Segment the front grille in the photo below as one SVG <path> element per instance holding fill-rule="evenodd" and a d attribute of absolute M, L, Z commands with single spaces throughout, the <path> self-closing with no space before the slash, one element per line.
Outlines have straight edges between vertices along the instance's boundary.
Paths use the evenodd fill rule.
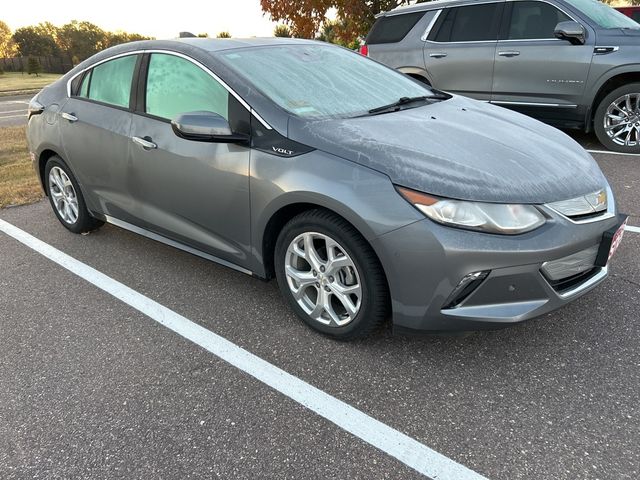
<path fill-rule="evenodd" d="M 566 200 L 549 203 L 547 206 L 576 222 L 585 221 L 606 214 L 608 209 L 608 202 L 607 193 L 604 189 L 600 191 Z"/>
<path fill-rule="evenodd" d="M 555 281 L 548 280 L 553 289 L 557 292 L 561 294 L 566 292 L 583 283 L 587 281 L 596 275 L 601 269 L 600 267 L 595 267 L 590 270 L 576 275 L 559 280 Z"/>
<path fill-rule="evenodd" d="M 565 257 L 553 261 L 545 262 L 540 269 L 548 281 L 552 282 L 559 282 L 584 273 L 594 268 L 599 248 L 599 244 Z"/>

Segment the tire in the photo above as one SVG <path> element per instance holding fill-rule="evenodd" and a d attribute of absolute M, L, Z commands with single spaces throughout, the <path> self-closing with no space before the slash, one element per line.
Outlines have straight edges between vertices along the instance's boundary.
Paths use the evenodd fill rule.
<path fill-rule="evenodd" d="M 279 235 L 276 243 L 274 264 L 279 288 L 297 315 L 311 328 L 335 339 L 346 341 L 367 336 L 383 324 L 389 313 L 389 295 L 385 275 L 378 259 L 370 246 L 357 230 L 342 218 L 323 210 L 309 210 L 296 216 L 285 225 Z"/>
<path fill-rule="evenodd" d="M 600 141 L 607 149 L 618 152 L 635 154 L 640 152 L 640 83 L 633 83 L 625 85 L 614 90 L 602 99 L 596 110 L 594 117 L 594 129 L 597 136 Z M 607 115 L 607 110 L 611 108 L 610 113 L 621 116 L 625 114 L 613 104 L 620 105 L 624 100 L 626 95 L 631 95 L 631 109 L 627 118 L 632 121 L 626 124 L 631 127 L 631 134 L 629 138 L 629 142 L 624 141 L 627 139 L 626 133 L 622 133 L 618 139 L 614 139 L 607 133 L 607 129 L 605 123 L 611 121 Z M 624 129 L 624 127 L 614 127 L 612 131 L 613 135 Z"/>
<path fill-rule="evenodd" d="M 104 223 L 92 217 L 88 211 L 77 181 L 71 170 L 59 156 L 53 156 L 46 162 L 44 181 L 49 200 L 54 213 L 62 225 L 73 233 L 87 233 L 100 227 Z"/>

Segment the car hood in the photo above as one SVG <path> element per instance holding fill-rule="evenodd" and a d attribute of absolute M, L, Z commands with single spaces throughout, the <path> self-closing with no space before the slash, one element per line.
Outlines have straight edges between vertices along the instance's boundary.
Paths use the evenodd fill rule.
<path fill-rule="evenodd" d="M 464 200 L 509 203 L 544 203 L 572 198 L 604 188 L 607 182 L 591 155 L 562 132 L 523 115 L 498 107 L 462 97 L 455 96 L 449 100 L 392 113 L 357 118 L 308 121 L 292 118 L 289 124 L 289 137 L 294 140 L 376 170 L 387 175 L 394 184 L 440 196 Z"/>

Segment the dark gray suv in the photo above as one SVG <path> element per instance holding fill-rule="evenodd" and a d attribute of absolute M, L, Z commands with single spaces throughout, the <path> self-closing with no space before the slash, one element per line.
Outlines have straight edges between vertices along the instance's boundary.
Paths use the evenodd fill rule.
<path fill-rule="evenodd" d="M 496 0 L 479 2 L 471 0 L 444 0 L 395 9 L 380 16 L 367 37 L 364 53 L 377 60 L 440 89 L 511 108 L 558 127 L 594 130 L 602 143 L 611 150 L 640 154 L 640 25 L 617 11 L 595 0 Z"/>

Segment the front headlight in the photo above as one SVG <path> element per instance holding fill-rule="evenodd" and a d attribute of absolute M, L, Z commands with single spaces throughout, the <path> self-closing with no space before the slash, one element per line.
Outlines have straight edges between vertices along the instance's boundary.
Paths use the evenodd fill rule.
<path fill-rule="evenodd" d="M 423 193 L 401 187 L 397 187 L 398 192 L 408 201 L 431 219 L 441 224 L 485 232 L 503 234 L 518 234 L 534 230 L 545 223 L 545 217 L 537 208 L 531 205 L 513 204 L 499 204 L 463 201 L 439 198 L 433 197 Z"/>

